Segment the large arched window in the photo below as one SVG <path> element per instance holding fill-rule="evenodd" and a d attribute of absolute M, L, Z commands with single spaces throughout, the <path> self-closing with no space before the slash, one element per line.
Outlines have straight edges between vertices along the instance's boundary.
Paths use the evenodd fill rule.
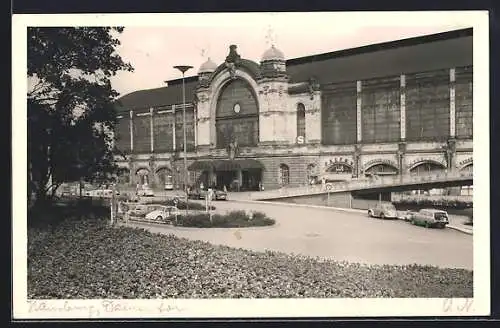
<path fill-rule="evenodd" d="M 305 113 L 305 106 L 301 103 L 300 102 L 297 106 L 297 140 L 301 139 L 303 143 L 305 139 L 306 128 Z"/>
<path fill-rule="evenodd" d="M 217 148 L 225 148 L 232 142 L 236 141 L 239 146 L 257 146 L 259 138 L 259 128 L 258 105 L 257 100 L 251 87 L 245 80 L 237 79 L 224 86 L 217 101 L 216 114 L 216 138 Z"/>
<path fill-rule="evenodd" d="M 287 185 L 290 183 L 289 168 L 286 164 L 280 164 L 279 169 L 279 174 L 280 184 L 283 185 Z"/>
<path fill-rule="evenodd" d="M 383 163 L 379 163 L 381 164 L 376 164 L 372 166 L 365 170 L 365 174 L 372 175 L 395 175 L 398 173 L 398 169 L 394 166 Z"/>
<path fill-rule="evenodd" d="M 415 166 L 410 170 L 411 174 L 418 175 L 423 175 L 438 171 L 442 171 L 446 169 L 444 165 L 434 162 L 423 162 Z"/>

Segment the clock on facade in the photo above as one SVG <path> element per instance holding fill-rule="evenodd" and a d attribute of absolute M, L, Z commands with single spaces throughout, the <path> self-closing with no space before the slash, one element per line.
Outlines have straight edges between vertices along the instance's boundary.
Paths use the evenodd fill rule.
<path fill-rule="evenodd" d="M 236 103 L 233 108 L 233 109 L 235 113 L 239 113 L 241 109 L 240 104 L 238 103 Z"/>

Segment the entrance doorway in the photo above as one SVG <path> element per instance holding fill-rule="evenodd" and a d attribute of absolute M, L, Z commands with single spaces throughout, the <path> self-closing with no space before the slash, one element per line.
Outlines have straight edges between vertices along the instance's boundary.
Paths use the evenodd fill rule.
<path fill-rule="evenodd" d="M 216 188 L 222 190 L 226 187 L 228 191 L 237 191 L 238 188 L 236 182 L 237 184 L 237 172 L 235 171 L 217 171 L 216 174 Z"/>
<path fill-rule="evenodd" d="M 259 186 L 261 182 L 261 170 L 259 169 L 251 169 L 247 170 L 243 170 L 242 173 L 242 183 L 241 190 L 244 191 L 257 191 L 259 190 Z"/>

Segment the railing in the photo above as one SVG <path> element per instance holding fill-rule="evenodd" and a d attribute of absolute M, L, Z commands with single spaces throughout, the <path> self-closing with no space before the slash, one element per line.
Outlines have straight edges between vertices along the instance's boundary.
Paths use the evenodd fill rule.
<path fill-rule="evenodd" d="M 324 185 L 310 185 L 299 187 L 293 187 L 270 190 L 250 194 L 250 199 L 265 199 L 297 196 L 317 194 L 328 192 L 338 192 L 355 190 L 372 189 L 384 187 L 406 185 L 418 183 L 431 183 L 453 181 L 468 180 L 473 178 L 472 172 L 468 171 L 462 172 L 434 172 L 430 174 L 420 175 L 387 176 L 363 179 L 359 179 L 347 181 L 328 183 Z"/>

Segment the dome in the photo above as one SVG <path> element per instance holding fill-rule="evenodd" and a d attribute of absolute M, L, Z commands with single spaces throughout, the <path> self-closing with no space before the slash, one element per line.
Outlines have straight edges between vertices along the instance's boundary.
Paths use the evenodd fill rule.
<path fill-rule="evenodd" d="M 215 64 L 209 57 L 208 60 L 201 65 L 199 69 L 198 74 L 205 73 L 210 73 L 214 72 L 217 68 L 217 64 Z"/>
<path fill-rule="evenodd" d="M 273 46 L 263 53 L 261 62 L 272 60 L 285 60 L 285 57 L 283 52 L 278 49 L 273 45 Z"/>

